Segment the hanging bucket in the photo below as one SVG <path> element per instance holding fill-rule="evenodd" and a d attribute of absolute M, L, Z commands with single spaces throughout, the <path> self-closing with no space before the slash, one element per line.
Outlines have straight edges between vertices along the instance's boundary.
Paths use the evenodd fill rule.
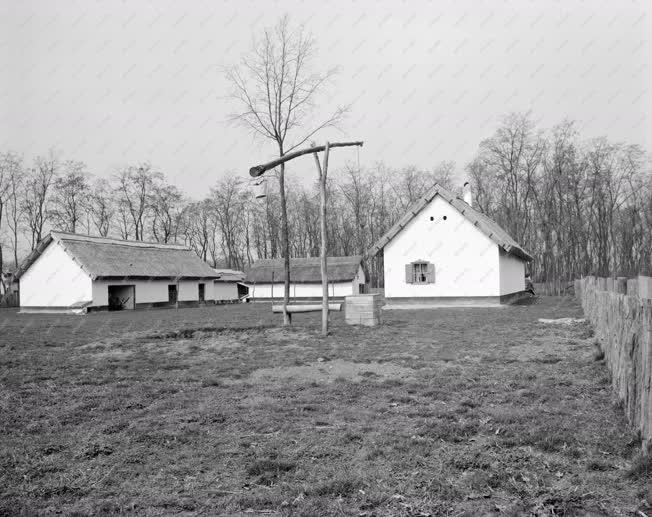
<path fill-rule="evenodd" d="M 266 180 L 263 178 L 258 178 L 253 182 L 252 187 L 253 192 L 256 199 L 261 199 L 266 197 L 267 195 Z"/>

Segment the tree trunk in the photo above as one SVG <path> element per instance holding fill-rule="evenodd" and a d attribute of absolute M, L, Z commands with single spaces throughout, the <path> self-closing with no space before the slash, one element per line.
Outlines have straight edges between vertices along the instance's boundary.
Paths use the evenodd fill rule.
<path fill-rule="evenodd" d="M 324 150 L 324 162 L 323 171 L 320 166 L 318 154 L 314 154 L 319 177 L 320 191 L 320 218 L 321 240 L 320 254 L 322 287 L 322 335 L 326 336 L 328 333 L 328 323 L 329 313 L 327 259 L 327 222 L 326 217 L 327 213 L 326 206 L 326 194 L 327 196 L 326 186 L 329 151 L 329 144 L 327 141 Z"/>
<path fill-rule="evenodd" d="M 290 288 L 290 251 L 289 234 L 285 188 L 284 176 L 285 170 L 285 165 L 283 162 L 280 166 L 280 171 L 279 182 L 281 211 L 282 241 L 284 260 L 285 281 L 284 282 L 283 313 L 283 324 L 286 326 L 291 324 L 291 314 L 287 312 L 287 306 L 289 302 Z M 282 147 L 279 150 L 282 157 L 283 152 Z"/>

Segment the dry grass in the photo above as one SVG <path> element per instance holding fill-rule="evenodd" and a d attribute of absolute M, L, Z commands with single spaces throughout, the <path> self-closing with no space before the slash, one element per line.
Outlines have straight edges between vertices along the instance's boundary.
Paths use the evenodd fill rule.
<path fill-rule="evenodd" d="M 584 325 L 558 327 L 536 323 L 537 318 L 576 317 L 581 313 L 573 301 L 549 298 L 536 305 L 498 309 L 451 309 L 387 312 L 384 326 L 370 329 L 345 326 L 337 313 L 332 335 L 322 339 L 316 331 L 318 315 L 300 315 L 290 330 L 275 328 L 280 319 L 265 305 L 100 314 L 78 317 L 28 316 L 1 311 L 0 364 L 0 514 L 153 515 L 232 515 L 242 513 L 290 515 L 590 515 L 629 515 L 650 510 L 642 502 L 650 482 L 649 457 L 637 456 L 640 445 L 628 429 L 612 395 L 604 363 L 594 360 L 590 328 Z"/>

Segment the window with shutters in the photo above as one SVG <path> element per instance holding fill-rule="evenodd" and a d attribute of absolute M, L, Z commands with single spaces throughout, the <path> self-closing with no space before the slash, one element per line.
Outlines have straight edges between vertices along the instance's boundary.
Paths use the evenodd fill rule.
<path fill-rule="evenodd" d="M 424 261 L 415 261 L 405 266 L 406 279 L 406 283 L 415 284 L 426 284 L 435 283 L 435 275 L 434 264 Z"/>

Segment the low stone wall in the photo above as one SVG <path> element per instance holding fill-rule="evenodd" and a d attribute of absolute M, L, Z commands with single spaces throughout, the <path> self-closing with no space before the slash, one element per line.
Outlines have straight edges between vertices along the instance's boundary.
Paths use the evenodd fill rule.
<path fill-rule="evenodd" d="M 575 280 L 575 294 L 581 303 L 587 318 L 593 325 L 611 375 L 613 388 L 622 402 L 627 417 L 634 429 L 640 431 L 645 449 L 652 443 L 652 299 L 648 298 L 648 287 L 652 285 L 649 277 L 640 277 L 629 282 L 626 278 L 611 279 L 592 277 Z"/>

